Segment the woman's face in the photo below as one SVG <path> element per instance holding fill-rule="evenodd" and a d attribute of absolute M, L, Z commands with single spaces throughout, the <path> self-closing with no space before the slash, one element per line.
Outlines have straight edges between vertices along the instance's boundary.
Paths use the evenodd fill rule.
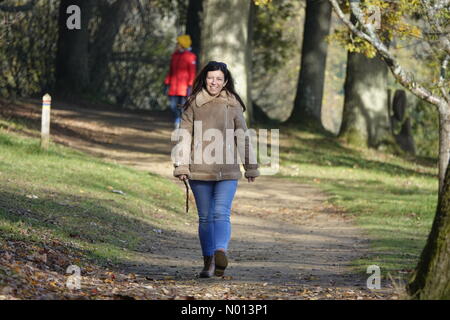
<path fill-rule="evenodd" d="M 220 70 L 215 70 L 217 71 L 210 71 L 207 73 L 206 80 L 206 88 L 210 95 L 216 95 L 220 93 L 224 86 L 226 85 L 224 73 Z"/>

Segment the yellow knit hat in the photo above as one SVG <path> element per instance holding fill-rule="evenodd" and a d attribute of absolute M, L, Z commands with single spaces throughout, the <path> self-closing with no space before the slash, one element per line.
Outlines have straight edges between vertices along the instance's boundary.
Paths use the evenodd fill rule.
<path fill-rule="evenodd" d="M 184 48 L 188 48 L 190 47 L 192 42 L 190 36 L 188 35 L 182 35 L 177 38 L 177 42 Z"/>

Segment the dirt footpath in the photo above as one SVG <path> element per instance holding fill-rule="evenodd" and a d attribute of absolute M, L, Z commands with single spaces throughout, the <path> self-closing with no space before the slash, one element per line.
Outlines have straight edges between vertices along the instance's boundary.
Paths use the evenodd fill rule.
<path fill-rule="evenodd" d="M 200 279 L 196 277 L 202 266 L 202 258 L 195 225 L 187 225 L 185 230 L 163 233 L 157 249 L 142 254 L 141 262 L 122 266 L 125 272 L 133 272 L 149 280 L 170 279 L 169 289 L 174 297 L 189 297 L 207 299 L 221 299 L 229 297 L 243 299 L 376 299 L 397 298 L 387 283 L 384 290 L 375 292 L 366 289 L 367 274 L 352 272 L 349 268 L 350 261 L 367 254 L 369 242 L 358 228 L 347 218 L 327 202 L 327 196 L 315 187 L 272 176 L 261 176 L 253 183 L 249 183 L 244 179 L 240 180 L 232 210 L 232 237 L 229 250 L 230 263 L 224 278 Z M 141 114 L 81 109 L 60 105 L 53 109 L 53 127 L 57 133 L 52 140 L 119 163 L 159 174 L 175 180 L 172 175 L 170 135 L 173 130 L 169 114 L 159 113 Z M 182 189 L 183 184 L 177 181 Z"/>

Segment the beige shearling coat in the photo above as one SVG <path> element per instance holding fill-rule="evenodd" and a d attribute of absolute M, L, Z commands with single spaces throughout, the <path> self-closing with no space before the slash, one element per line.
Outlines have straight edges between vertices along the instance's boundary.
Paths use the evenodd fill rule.
<path fill-rule="evenodd" d="M 242 139 L 229 135 L 238 132 L 247 132 L 247 127 L 243 112 L 243 108 L 235 96 L 224 89 L 217 96 L 211 96 L 206 89 L 202 89 L 197 95 L 194 101 L 183 111 L 181 125 L 176 138 L 177 144 L 172 155 L 175 163 L 173 175 L 177 177 L 183 174 L 187 175 L 190 180 L 197 180 L 216 181 L 234 179 L 239 179 L 243 176 L 239 166 L 241 162 L 245 170 L 245 177 L 256 177 L 260 175 L 254 152 L 249 137 Z M 215 144 L 221 146 L 212 152 L 208 145 L 216 140 L 212 137 L 206 138 L 205 134 L 208 129 L 216 129 L 215 133 L 221 131 L 222 143 Z M 222 158 L 218 158 L 212 162 L 201 155 L 216 155 L 216 151 L 222 149 Z M 182 131 L 185 135 L 180 138 Z M 242 161 L 238 160 L 238 153 Z M 185 151 L 180 153 L 181 149 Z"/>

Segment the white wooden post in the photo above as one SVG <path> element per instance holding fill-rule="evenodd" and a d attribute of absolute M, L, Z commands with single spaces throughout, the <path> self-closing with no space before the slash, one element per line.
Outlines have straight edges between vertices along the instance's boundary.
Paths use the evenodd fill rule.
<path fill-rule="evenodd" d="M 42 112 L 41 125 L 41 148 L 47 150 L 49 145 L 50 135 L 50 119 L 51 101 L 51 97 L 49 94 L 45 94 L 43 98 Z"/>

